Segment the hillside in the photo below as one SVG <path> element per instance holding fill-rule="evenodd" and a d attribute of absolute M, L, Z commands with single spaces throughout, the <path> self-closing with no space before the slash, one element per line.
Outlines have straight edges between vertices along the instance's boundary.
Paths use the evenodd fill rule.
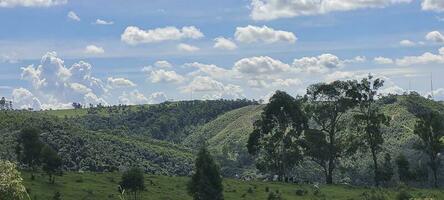
<path fill-rule="evenodd" d="M 146 106 L 101 108 L 58 111 L 32 112 L 22 111 L 0 112 L 0 118 L 5 119 L 0 122 L 0 157 L 4 159 L 15 160 L 14 148 L 16 135 L 23 126 L 39 126 L 43 131 L 41 139 L 58 150 L 63 157 L 64 168 L 73 171 L 118 171 L 134 165 L 142 167 L 146 172 L 162 175 L 190 175 L 192 168 L 194 155 L 199 146 L 206 143 L 221 166 L 221 173 L 227 177 L 260 177 L 255 169 L 253 158 L 247 153 L 246 141 L 253 128 L 254 121 L 259 118 L 264 105 L 257 105 L 253 102 L 243 101 L 193 101 L 189 102 L 177 102 Z M 389 153 L 393 160 L 401 153 L 408 157 L 412 170 L 423 175 L 423 179 L 414 184 L 418 186 L 426 185 L 427 171 L 420 171 L 427 168 L 425 156 L 413 148 L 419 139 L 412 132 L 417 120 L 416 115 L 428 108 L 444 113 L 444 105 L 415 95 L 400 96 L 389 96 L 380 100 L 383 112 L 391 118 L 390 126 L 384 128 L 385 142 L 383 146 L 383 152 L 379 155 L 382 160 L 385 153 Z M 367 149 L 361 149 L 354 155 L 340 160 L 340 164 L 334 178 L 335 182 L 362 185 L 368 185 L 372 172 Z M 318 166 L 307 159 L 294 170 L 294 177 L 303 182 L 323 182 L 323 175 Z M 347 114 L 343 120 L 353 122 L 352 116 Z M 441 177 L 444 177 L 444 170 L 441 170 Z"/>
<path fill-rule="evenodd" d="M 394 199 L 399 192 L 397 188 L 380 190 L 372 190 L 365 188 L 338 185 L 334 186 L 321 186 L 318 191 L 311 185 L 306 185 L 286 184 L 269 182 L 249 181 L 244 181 L 229 179 L 224 179 L 224 195 L 226 200 L 265 200 L 270 192 L 279 191 L 284 199 L 289 200 L 321 200 L 325 199 L 332 200 L 355 200 L 370 199 L 369 195 L 381 195 L 388 199 Z M 31 181 L 28 173 L 24 173 L 25 181 L 25 185 L 30 192 L 30 196 L 34 199 L 51 199 L 56 191 L 61 192 L 63 200 L 97 200 L 118 199 L 119 194 L 117 188 L 120 177 L 120 173 L 67 173 L 61 177 L 57 177 L 55 186 L 47 183 L 46 177 L 38 176 L 36 180 Z M 147 189 L 141 193 L 142 200 L 189 200 L 193 199 L 186 193 L 186 184 L 189 178 L 183 177 L 173 177 L 145 175 L 145 181 Z M 443 190 L 416 189 L 408 189 L 408 192 L 416 197 L 426 198 L 427 197 L 439 200 L 443 199 L 444 194 Z M 297 195 L 297 191 L 301 191 L 301 195 Z"/>

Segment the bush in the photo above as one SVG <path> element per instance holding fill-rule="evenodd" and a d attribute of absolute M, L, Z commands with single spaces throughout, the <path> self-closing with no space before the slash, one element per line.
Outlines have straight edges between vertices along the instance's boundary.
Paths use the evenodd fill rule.
<path fill-rule="evenodd" d="M 296 195 L 300 196 L 304 196 L 306 193 L 307 195 L 307 191 L 304 189 L 297 189 L 296 191 Z"/>
<path fill-rule="evenodd" d="M 408 200 L 412 198 L 412 194 L 411 196 L 406 190 L 402 190 L 400 191 L 399 191 L 396 197 L 396 200 Z"/>
<path fill-rule="evenodd" d="M 269 193 L 267 200 L 283 200 L 283 198 L 282 198 L 280 193 L 277 191 L 275 192 L 273 192 Z"/>

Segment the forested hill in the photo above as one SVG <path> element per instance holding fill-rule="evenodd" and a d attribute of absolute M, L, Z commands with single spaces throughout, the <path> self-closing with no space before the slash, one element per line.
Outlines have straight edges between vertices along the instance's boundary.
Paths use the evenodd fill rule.
<path fill-rule="evenodd" d="M 33 126 L 42 130 L 41 139 L 57 150 L 63 159 L 64 168 L 68 170 L 108 171 L 139 165 L 148 172 L 156 174 L 171 175 L 187 175 L 192 171 L 193 157 L 192 150 L 179 144 L 181 140 L 198 127 L 203 125 L 228 111 L 257 103 L 252 101 L 244 100 L 215 100 L 211 101 L 192 101 L 170 102 L 155 105 L 98 107 L 85 109 L 80 109 L 34 112 L 24 111 L 4 111 L 0 112 L 0 153 L 0 159 L 15 160 L 15 150 L 17 133 L 24 127 Z"/>
<path fill-rule="evenodd" d="M 216 101 L 194 101 L 172 102 L 155 105 L 135 106 L 119 106 L 72 110 L 39 112 L 19 111 L 0 112 L 0 158 L 15 159 L 14 148 L 16 135 L 21 128 L 27 126 L 37 126 L 44 131 L 41 135 L 42 140 L 54 147 L 62 156 L 65 169 L 72 170 L 105 171 L 116 170 L 136 165 L 151 173 L 167 175 L 188 175 L 192 170 L 193 159 L 196 149 L 205 142 L 222 167 L 222 173 L 226 176 L 241 176 L 248 177 L 257 175 L 252 157 L 247 153 L 246 144 L 249 134 L 253 129 L 253 124 L 260 116 L 264 106 L 251 101 L 241 100 L 236 101 L 218 100 Z M 418 174 L 427 172 L 421 171 L 427 163 L 426 157 L 414 148 L 418 138 L 412 131 L 417 121 L 416 115 L 428 109 L 444 113 L 444 104 L 412 94 L 396 96 L 390 95 L 378 100 L 384 113 L 390 117 L 390 126 L 384 128 L 385 142 L 383 146 L 384 153 L 380 154 L 382 161 L 385 153 L 389 153 L 393 159 L 401 153 L 407 156 L 413 171 Z M 341 183 L 368 184 L 367 180 L 371 180 L 370 160 L 367 151 L 363 150 L 353 156 L 342 159 L 335 180 Z M 294 175 L 301 180 L 323 182 L 323 176 L 320 169 L 309 160 L 305 160 L 303 164 L 296 169 Z M 346 115 L 344 120 L 352 121 L 352 116 Z"/>

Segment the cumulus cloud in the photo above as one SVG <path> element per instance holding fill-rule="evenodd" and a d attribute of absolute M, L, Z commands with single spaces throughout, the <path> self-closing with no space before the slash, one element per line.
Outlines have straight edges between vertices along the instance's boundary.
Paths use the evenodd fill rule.
<path fill-rule="evenodd" d="M 66 67 L 63 60 L 57 56 L 56 52 L 49 52 L 43 56 L 39 65 L 37 66 L 32 65 L 22 68 L 22 79 L 29 81 L 32 85 L 32 93 L 42 104 L 42 109 L 51 108 L 64 108 L 72 102 L 89 103 L 97 104 L 98 103 L 107 104 L 100 96 L 107 92 L 107 89 L 101 80 L 92 76 L 91 71 L 92 66 L 88 63 L 81 61 L 72 65 L 70 68 Z"/>
<path fill-rule="evenodd" d="M 416 45 L 416 43 L 410 40 L 403 40 L 399 42 L 400 45 L 406 47 L 411 47 Z"/>
<path fill-rule="evenodd" d="M 108 81 L 108 85 L 113 88 L 122 88 L 133 87 L 137 86 L 136 84 L 129 80 L 124 78 L 118 78 L 110 77 L 106 80 Z"/>
<path fill-rule="evenodd" d="M 172 66 L 172 64 L 167 61 L 163 60 L 159 60 L 161 61 L 156 61 L 154 64 L 155 67 L 162 68 L 171 68 Z"/>
<path fill-rule="evenodd" d="M 86 45 L 84 52 L 87 54 L 101 54 L 105 53 L 105 51 L 103 47 L 101 47 L 94 45 L 88 45 L 87 47 Z"/>
<path fill-rule="evenodd" d="M 375 56 L 374 61 L 376 64 L 382 64 L 380 65 L 387 64 L 393 64 L 394 62 L 392 59 L 384 57 L 376 57 Z"/>
<path fill-rule="evenodd" d="M 278 87 L 286 87 L 297 86 L 302 84 L 302 81 L 296 78 L 280 79 L 281 78 L 274 80 L 272 83 L 273 86 Z"/>
<path fill-rule="evenodd" d="M 203 94 L 203 98 L 208 99 L 212 99 L 227 98 L 232 99 L 239 98 L 243 96 L 243 91 L 241 87 L 237 85 L 229 84 L 226 85 L 207 76 L 197 76 L 187 85 L 181 88 L 183 93 L 199 93 Z"/>
<path fill-rule="evenodd" d="M 26 109 L 31 108 L 34 110 L 40 110 L 42 106 L 39 100 L 28 90 L 24 88 L 17 88 L 12 91 L 12 100 L 14 103 L 15 108 L 22 109 Z"/>
<path fill-rule="evenodd" d="M 151 94 L 148 99 L 151 104 L 156 104 L 161 103 L 167 101 L 167 95 L 163 92 L 155 92 Z"/>
<path fill-rule="evenodd" d="M 120 104 L 131 105 L 136 105 L 145 104 L 149 103 L 149 99 L 143 94 L 137 90 L 134 90 L 128 93 L 124 91 L 122 95 L 120 96 L 119 97 L 119 102 Z"/>
<path fill-rule="evenodd" d="M 444 37 L 440 32 L 436 31 L 431 31 L 433 32 L 429 32 L 425 37 L 426 40 L 438 43 L 444 43 Z"/>
<path fill-rule="evenodd" d="M 278 73 L 285 72 L 290 70 L 290 66 L 280 61 L 267 56 L 262 56 L 260 57 L 256 57 L 244 58 L 240 60 L 235 63 L 233 68 L 234 70 L 244 74 L 260 75 L 261 74 L 273 74 Z"/>
<path fill-rule="evenodd" d="M 284 42 L 291 43 L 295 43 L 297 39 L 297 37 L 291 32 L 284 31 L 280 30 L 275 30 L 266 26 L 264 26 L 260 27 L 256 26 L 249 25 L 245 27 L 238 27 L 236 28 L 235 37 L 236 41 L 246 43 L 262 42 L 269 43 Z"/>
<path fill-rule="evenodd" d="M 25 7 L 48 7 L 65 4 L 69 1 L 67 0 L 0 0 L 0 7 L 16 7 L 20 6 Z"/>
<path fill-rule="evenodd" d="M 194 52 L 200 50 L 200 48 L 198 47 L 183 43 L 181 43 L 177 45 L 177 49 L 181 51 L 188 52 Z"/>
<path fill-rule="evenodd" d="M 439 53 L 438 54 L 434 54 L 429 52 L 427 52 L 419 56 L 407 56 L 396 60 L 396 64 L 402 66 L 408 66 L 420 64 L 442 63 L 444 63 L 444 47 L 443 47 L 439 49 Z"/>
<path fill-rule="evenodd" d="M 434 11 L 439 12 L 443 12 L 444 10 L 444 1 L 440 0 L 423 0 L 423 1 L 421 5 L 423 10 Z"/>
<path fill-rule="evenodd" d="M 95 20 L 94 24 L 101 25 L 111 25 L 115 23 L 112 21 L 108 21 L 100 19 L 96 19 L 96 22 Z"/>
<path fill-rule="evenodd" d="M 205 64 L 197 62 L 192 62 L 194 63 L 187 63 L 183 65 L 187 67 L 192 67 L 198 69 L 190 73 L 190 75 L 194 76 L 201 75 L 208 75 L 212 77 L 212 78 L 219 79 L 230 77 L 233 75 L 233 71 L 222 68 L 212 64 Z"/>
<path fill-rule="evenodd" d="M 180 83 L 184 81 L 185 79 L 185 77 L 179 74 L 174 71 L 169 71 L 162 69 L 155 70 L 151 69 L 146 69 L 146 67 L 143 71 L 147 72 L 151 81 L 151 82 L 156 83 L 164 82 L 169 83 Z"/>
<path fill-rule="evenodd" d="M 340 68 L 344 66 L 344 61 L 341 60 L 336 56 L 332 54 L 323 54 L 316 57 L 305 57 L 298 59 L 294 60 L 292 65 L 296 68 L 302 70 L 303 72 L 314 73 L 323 73 L 327 72 L 331 69 L 336 69 Z M 356 59 L 359 60 L 361 59 Z"/>
<path fill-rule="evenodd" d="M 121 40 L 126 43 L 132 45 L 147 43 L 152 43 L 166 41 L 170 40 L 193 39 L 198 39 L 204 37 L 204 34 L 200 30 L 193 26 L 186 26 L 180 29 L 170 26 L 166 27 L 147 30 L 143 30 L 137 27 L 133 26 L 128 26 L 125 30 L 121 36 Z"/>
<path fill-rule="evenodd" d="M 233 50 L 237 48 L 237 46 L 234 42 L 229 39 L 222 37 L 218 37 L 214 39 L 215 43 L 213 47 L 217 49 L 228 50 Z"/>
<path fill-rule="evenodd" d="M 67 15 L 68 18 L 74 21 L 80 21 L 81 20 L 79 16 L 73 11 L 69 11 Z"/>
<path fill-rule="evenodd" d="M 303 0 L 305 1 L 297 0 L 251 0 L 251 12 L 250 16 L 255 20 L 272 20 L 280 18 L 287 18 L 299 16 L 313 15 L 317 15 L 324 14 L 337 11 L 348 11 L 367 8 L 383 8 L 392 5 L 402 3 L 408 3 L 413 0 L 367 0 L 363 1 L 353 0 Z M 437 3 L 440 0 L 436 0 Z"/>

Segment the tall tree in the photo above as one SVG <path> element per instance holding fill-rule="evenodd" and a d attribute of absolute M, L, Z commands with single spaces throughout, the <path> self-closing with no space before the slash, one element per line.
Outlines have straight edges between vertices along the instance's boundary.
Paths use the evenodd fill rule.
<path fill-rule="evenodd" d="M 439 156 L 444 150 L 444 144 L 439 141 L 444 135 L 444 116 L 437 112 L 432 112 L 426 113 L 419 116 L 419 120 L 415 126 L 414 133 L 421 139 L 421 143 L 417 146 L 429 157 L 429 162 L 428 164 L 433 173 L 434 183 L 434 187 L 438 187 L 438 170 L 441 164 Z"/>
<path fill-rule="evenodd" d="M 121 188 L 127 191 L 130 196 L 132 193 L 133 200 L 137 200 L 140 193 L 142 191 L 145 189 L 144 178 L 144 174 L 142 170 L 138 168 L 131 168 L 123 173 L 121 181 L 119 184 Z"/>
<path fill-rule="evenodd" d="M 308 101 L 305 105 L 306 112 L 311 120 L 315 123 L 314 126 L 310 127 L 312 130 L 304 132 L 304 136 L 305 151 L 312 159 L 315 162 L 323 168 L 327 184 L 333 184 L 333 171 L 335 170 L 337 163 L 337 159 L 344 155 L 346 151 L 347 136 L 344 131 L 345 125 L 342 116 L 350 109 L 356 105 L 354 100 L 346 95 L 350 88 L 349 83 L 344 81 L 335 81 L 331 83 L 321 83 L 312 85 L 308 87 L 306 97 Z"/>
<path fill-rule="evenodd" d="M 22 164 L 26 165 L 33 171 L 37 170 L 36 169 L 40 164 L 40 154 L 43 144 L 40 140 L 39 136 L 40 134 L 40 130 L 36 128 L 25 128 L 23 129 L 22 129 L 18 136 L 17 141 L 18 145 L 16 147 L 16 151 L 18 159 Z M 32 172 L 30 176 L 34 177 Z"/>
<path fill-rule="evenodd" d="M 220 170 L 218 166 L 211 155 L 208 151 L 206 147 L 202 147 L 197 156 L 195 164 L 195 171 L 188 185 L 188 193 L 192 196 L 194 200 L 224 200 L 223 191 L 222 178 L 220 174 Z"/>
<path fill-rule="evenodd" d="M 375 80 L 371 74 L 368 77 L 361 80 L 360 82 L 356 81 L 350 81 L 352 88 L 348 91 L 348 95 L 356 100 L 359 105 L 354 117 L 357 124 L 358 133 L 362 133 L 362 142 L 364 146 L 370 149 L 373 162 L 374 176 L 374 181 L 376 186 L 379 186 L 380 180 L 378 161 L 378 155 L 381 151 L 381 147 L 384 142 L 383 136 L 382 125 L 388 125 L 390 119 L 380 111 L 380 107 L 377 103 L 378 90 L 384 85 L 384 81 L 378 78 Z"/>
<path fill-rule="evenodd" d="M 302 110 L 301 102 L 286 93 L 278 90 L 270 99 L 270 101 L 265 107 L 261 115 L 261 118 L 254 123 L 254 129 L 249 137 L 247 147 L 250 154 L 257 156 L 256 163 L 257 167 L 260 171 L 273 174 L 278 175 L 280 180 L 285 181 L 288 174 L 291 169 L 302 160 L 301 135 L 307 126 L 307 118 Z"/>
<path fill-rule="evenodd" d="M 55 183 L 55 175 L 58 174 L 60 175 L 62 171 L 62 160 L 54 149 L 47 145 L 44 145 L 41 151 L 41 156 L 42 168 L 48 176 L 49 178 L 49 182 L 53 184 Z"/>

